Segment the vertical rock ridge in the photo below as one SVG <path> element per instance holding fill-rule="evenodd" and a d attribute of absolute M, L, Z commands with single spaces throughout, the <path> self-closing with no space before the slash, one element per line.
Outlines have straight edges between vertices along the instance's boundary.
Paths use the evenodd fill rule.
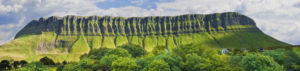
<path fill-rule="evenodd" d="M 23 35 L 37 34 L 41 34 L 41 32 L 55 32 L 59 35 L 67 35 L 65 36 L 74 35 L 82 35 L 80 34 L 91 36 L 103 36 L 126 35 L 132 36 L 151 35 L 174 35 L 182 33 L 213 32 L 241 31 L 258 31 L 254 21 L 248 17 L 245 16 L 238 13 L 230 12 L 226 13 L 220 13 L 204 15 L 200 14 L 192 14 L 176 16 L 161 16 L 139 17 L 129 17 L 127 18 L 123 17 L 101 16 L 91 16 L 87 17 L 81 16 L 73 16 L 71 15 L 63 17 L 57 17 L 53 16 L 48 18 L 41 18 L 38 20 L 34 20 L 32 21 L 16 35 L 16 38 Z M 31 30 L 34 28 L 40 30 Z"/>

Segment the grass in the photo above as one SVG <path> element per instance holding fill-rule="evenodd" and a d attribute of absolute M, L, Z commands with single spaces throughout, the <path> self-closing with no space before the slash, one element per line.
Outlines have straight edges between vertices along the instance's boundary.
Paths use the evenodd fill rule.
<path fill-rule="evenodd" d="M 114 48 L 129 43 L 138 45 L 144 47 L 148 51 L 152 51 L 153 48 L 157 46 L 162 46 L 167 48 L 171 50 L 175 48 L 180 48 L 180 45 L 195 44 L 202 44 L 202 46 L 216 48 L 259 48 L 281 46 L 289 46 L 289 44 L 284 43 L 277 40 L 259 31 L 253 23 L 248 25 L 237 24 L 233 25 L 229 25 L 230 23 L 223 24 L 219 23 L 213 23 L 214 19 L 218 20 L 216 21 L 227 22 L 221 20 L 225 18 L 231 18 L 227 20 L 229 21 L 237 22 L 240 18 L 234 16 L 241 16 L 236 13 L 226 13 L 231 15 L 227 16 L 210 19 L 204 19 L 214 16 L 212 15 L 196 15 L 168 16 L 162 17 L 157 20 L 154 19 L 157 17 L 135 17 L 136 19 L 133 20 L 129 19 L 134 17 L 127 18 L 121 17 L 111 17 L 110 19 L 106 19 L 109 17 L 96 17 L 99 19 L 93 19 L 91 20 L 84 16 L 78 17 L 74 16 L 74 20 L 65 17 L 57 20 L 59 21 L 63 21 L 63 23 L 52 22 L 36 21 L 31 22 L 28 26 L 23 29 L 17 34 L 17 38 L 5 44 L 0 46 L 0 60 L 6 59 L 10 60 L 11 59 L 18 60 L 37 61 L 41 58 L 45 56 L 52 58 L 56 62 L 69 61 L 79 61 L 80 55 L 88 53 L 90 50 L 102 48 Z M 177 33 L 181 33 L 177 35 L 173 34 L 167 35 L 148 35 L 152 33 L 157 33 L 161 34 L 166 32 Z M 107 28 L 111 28 L 114 26 L 112 30 L 123 31 L 121 32 L 107 32 L 110 30 Z M 196 31 L 204 31 L 197 33 L 188 33 L 193 31 L 193 28 Z M 213 24 L 218 24 L 217 27 L 213 27 Z M 221 26 L 226 24 L 226 29 Z M 137 34 L 144 35 L 148 36 L 137 36 Z M 124 36 L 132 34 L 136 36 Z M 112 24 L 112 21 L 107 21 L 112 20 L 116 22 Z M 138 30 L 143 32 L 136 33 Z M 167 21 L 167 17 L 169 17 L 169 21 Z M 125 31 L 129 32 L 131 33 L 125 33 Z M 198 25 L 198 28 L 194 27 Z M 106 31 L 103 33 L 100 31 Z M 116 36 L 110 36 L 112 35 L 118 35 Z M 116 19 L 120 18 L 120 20 Z"/>
<path fill-rule="evenodd" d="M 23 36 L 1 46 L 0 47 L 0 60 L 7 59 L 19 60 L 36 61 L 45 56 L 52 58 L 56 62 L 61 62 L 65 60 L 70 62 L 71 61 L 79 61 L 80 55 L 88 53 L 92 49 L 96 49 L 105 47 L 110 48 L 114 48 L 121 45 L 129 43 L 135 44 L 144 47 L 147 51 L 151 51 L 154 47 L 158 46 L 162 46 L 166 47 L 170 50 L 176 48 L 180 45 L 184 45 L 193 43 L 198 44 L 202 44 L 207 47 L 222 48 L 262 48 L 266 47 L 285 46 L 289 46 L 289 44 L 284 43 L 277 40 L 273 38 L 268 36 L 261 32 L 215 32 L 209 33 L 205 32 L 199 33 L 190 33 L 175 35 L 160 35 L 138 36 L 82 36 L 84 35 L 76 36 L 66 36 L 58 35 L 58 36 L 54 33 L 46 32 L 40 35 L 33 35 Z M 48 43 L 46 44 L 54 43 L 58 47 L 53 48 L 46 46 L 49 50 L 45 52 L 41 53 L 40 51 L 37 51 L 38 45 L 42 43 Z"/>
<path fill-rule="evenodd" d="M 87 43 L 84 37 L 85 36 L 80 36 L 73 46 L 72 47 L 70 52 L 72 53 L 70 54 L 84 54 L 89 52 L 90 48 Z"/>

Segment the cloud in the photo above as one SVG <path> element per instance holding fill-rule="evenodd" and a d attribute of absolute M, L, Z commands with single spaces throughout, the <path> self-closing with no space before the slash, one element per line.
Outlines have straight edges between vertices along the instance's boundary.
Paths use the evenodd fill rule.
<path fill-rule="evenodd" d="M 91 15 L 84 12 L 89 11 L 96 10 L 100 9 L 96 6 L 94 5 L 96 4 L 94 3 L 106 1 L 104 0 L 0 0 L 0 41 L 1 39 L 0 44 L 1 44 L 10 40 L 13 39 L 14 35 L 23 27 L 30 21 L 34 19 L 38 19 L 40 17 L 45 17 L 54 15 L 59 16 L 63 16 L 71 14 L 76 15 Z"/>
<path fill-rule="evenodd" d="M 287 42 L 291 44 L 300 44 L 300 40 L 298 39 L 300 35 L 300 30 L 297 28 L 300 28 L 300 6 L 300 1 L 298 0 L 289 0 L 285 1 L 279 0 L 192 0 L 188 1 L 180 0 L 175 0 L 177 1 L 173 2 L 158 4 L 158 9 L 166 10 L 171 9 L 175 10 L 179 10 L 181 14 L 190 13 L 208 13 L 223 12 L 232 11 L 239 12 L 248 16 L 249 16 L 255 20 L 259 28 L 267 34 L 280 40 Z"/>
<path fill-rule="evenodd" d="M 0 0 L 0 15 L 4 15 L 10 12 L 18 12 L 22 7 L 22 5 L 19 5 L 25 1 L 23 0 L 21 0 L 15 3 L 13 2 L 15 1 L 11 0 L 6 1 Z"/>
<path fill-rule="evenodd" d="M 158 4 L 159 7 L 157 8 L 161 9 L 165 9 L 163 10 L 170 9 L 171 9 L 183 11 L 183 13 L 212 13 L 219 12 L 234 11 L 235 8 L 240 4 L 239 1 L 240 0 L 191 0 L 187 1 L 183 0 L 176 0 L 175 2 L 165 3 Z"/>
<path fill-rule="evenodd" d="M 128 17 L 135 16 L 164 16 L 168 15 L 193 14 L 205 14 L 219 12 L 225 12 L 232 11 L 239 12 L 246 15 L 251 17 L 256 21 L 259 28 L 266 33 L 280 40 L 293 44 L 300 44 L 300 40 L 297 39 L 300 34 L 300 30 L 296 30 L 300 27 L 300 21 L 298 21 L 300 18 L 300 0 L 288 0 L 284 1 L 280 0 L 187 0 L 136 0 L 0 0 L 0 43 L 2 43 L 11 40 L 14 35 L 31 20 L 41 17 L 55 16 L 76 15 L 88 16 L 91 15 L 98 15 L 105 16 L 103 15 L 120 16 Z"/>
<path fill-rule="evenodd" d="M 267 34 L 271 35 L 271 36 L 283 41 L 293 44 L 300 44 L 300 40 L 298 39 L 300 35 L 300 30 L 297 28 L 300 28 L 300 8 L 293 6 L 300 2 L 299 0 L 290 0 L 286 1 L 278 0 L 261 0 L 263 1 L 257 0 L 252 0 L 250 1 L 245 1 L 240 5 L 244 6 L 244 11 L 243 13 L 253 18 L 257 23 L 259 28 L 260 28 Z"/>
<path fill-rule="evenodd" d="M 25 18 L 26 17 L 22 17 L 17 23 L 18 24 L 14 24 L 14 23 L 4 25 L 0 25 L 0 35 L 1 33 L 0 38 L 1 36 L 0 40 L 0 44 L 3 44 L 4 42 L 8 42 L 8 41 L 13 39 L 14 33 L 15 33 L 18 31 L 13 29 L 18 28 L 24 24 Z"/>

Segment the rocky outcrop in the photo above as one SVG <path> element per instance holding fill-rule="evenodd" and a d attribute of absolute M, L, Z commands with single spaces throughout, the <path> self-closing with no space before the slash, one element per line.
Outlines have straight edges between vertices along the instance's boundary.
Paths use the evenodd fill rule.
<path fill-rule="evenodd" d="M 256 26 L 255 22 L 250 18 L 241 14 L 233 12 L 224 13 L 206 14 L 208 15 L 200 14 L 191 14 L 176 16 L 160 16 L 138 17 L 124 17 L 102 16 L 73 16 L 71 15 L 63 17 L 58 17 L 54 16 L 46 18 L 41 18 L 38 20 L 33 20 L 19 32 L 17 33 L 16 38 L 26 35 L 36 34 L 40 34 L 43 32 L 54 32 L 59 35 L 80 35 L 101 36 L 128 35 L 133 36 L 156 35 L 176 35 L 182 33 L 212 32 L 233 31 L 259 31 Z"/>
<path fill-rule="evenodd" d="M 55 60 L 62 62 L 61 60 L 68 60 L 68 62 L 79 61 L 81 55 L 89 53 L 90 50 L 102 48 L 115 48 L 127 44 L 134 44 L 142 47 L 149 52 L 158 47 L 165 47 L 166 51 L 180 48 L 184 45 L 196 44 L 202 47 L 223 48 L 258 48 L 282 46 L 288 46 L 290 45 L 275 39 L 265 34 L 258 29 L 254 21 L 249 17 L 233 12 L 226 12 L 228 13 L 202 14 L 191 14 L 175 16 L 160 16 L 138 17 L 123 17 L 101 16 L 73 16 L 71 15 L 63 17 L 58 17 L 54 16 L 31 21 L 31 22 L 24 27 L 20 32 L 18 32 L 15 39 L 7 43 L 0 46 L 0 52 L 5 54 L 0 55 L 0 59 L 6 56 L 10 56 L 15 57 L 12 59 L 38 60 L 42 57 L 47 56 L 55 58 Z"/>

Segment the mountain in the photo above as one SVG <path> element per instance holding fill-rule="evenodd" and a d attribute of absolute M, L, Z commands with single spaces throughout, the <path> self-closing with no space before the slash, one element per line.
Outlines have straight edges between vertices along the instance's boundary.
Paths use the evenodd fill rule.
<path fill-rule="evenodd" d="M 257 28 L 254 20 L 244 15 L 234 12 L 227 12 L 225 13 L 203 14 L 191 14 L 175 16 L 160 16 L 138 17 L 124 17 L 102 16 L 73 16 L 71 15 L 63 17 L 59 17 L 55 16 L 33 20 L 20 31 L 16 35 L 14 40 L 0 46 L 0 59 L 12 59 L 19 60 L 24 59 L 30 61 L 36 61 L 44 56 L 48 56 L 57 61 L 61 61 L 65 60 L 72 61 L 79 61 L 80 55 L 87 54 L 91 49 L 106 48 L 114 48 L 126 44 L 133 44 L 141 46 L 148 51 L 151 51 L 154 47 L 159 46 L 166 47 L 167 50 L 171 50 L 175 48 L 180 48 L 180 45 L 195 44 L 200 44 L 204 47 L 219 48 L 260 48 L 282 46 L 289 46 L 289 44 L 279 41 L 265 34 Z"/>

